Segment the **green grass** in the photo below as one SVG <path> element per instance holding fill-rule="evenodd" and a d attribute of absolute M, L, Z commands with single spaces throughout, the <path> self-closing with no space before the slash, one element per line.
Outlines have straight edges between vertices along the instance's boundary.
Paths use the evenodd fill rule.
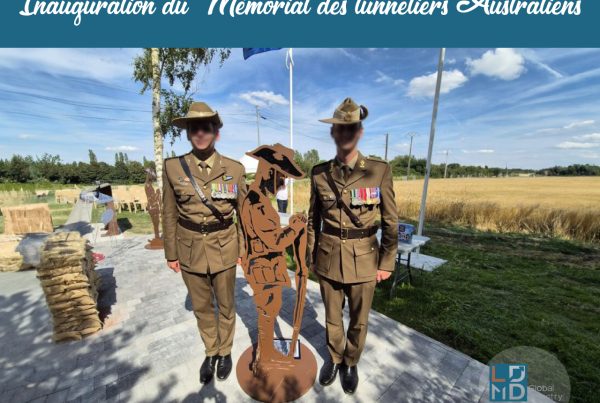
<path fill-rule="evenodd" d="M 408 326 L 424 333 L 483 362 L 487 362 L 496 354 L 511 347 L 522 345 L 534 346 L 554 353 L 565 366 L 571 378 L 572 402 L 598 401 L 597 391 L 600 386 L 600 269 L 600 248 L 566 241 L 521 235 L 503 235 L 453 228 L 428 228 L 427 235 L 433 239 L 421 252 L 445 259 L 449 262 L 433 273 L 417 273 L 412 286 L 405 286 L 397 289 L 395 298 L 388 299 L 389 283 L 377 289 L 373 307 L 380 312 Z"/>
<path fill-rule="evenodd" d="M 127 211 L 117 212 L 117 219 L 119 227 L 123 232 L 131 234 L 152 234 L 154 230 L 152 224 L 149 214 L 145 212 L 138 212 L 136 213 Z M 95 223 L 100 222 L 101 216 L 105 209 L 103 206 L 99 206 L 92 211 L 92 222 Z"/>

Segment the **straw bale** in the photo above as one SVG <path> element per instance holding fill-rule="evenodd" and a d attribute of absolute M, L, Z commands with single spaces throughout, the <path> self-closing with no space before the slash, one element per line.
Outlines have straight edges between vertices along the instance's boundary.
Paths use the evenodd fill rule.
<path fill-rule="evenodd" d="M 16 249 L 19 243 L 19 240 L 11 239 L 4 239 L 0 241 L 0 272 L 12 271 L 12 272 L 21 270 L 25 268 L 23 264 L 23 257 Z"/>
<path fill-rule="evenodd" d="M 22 234 L 42 232 L 48 233 L 53 231 L 52 219 L 48 205 L 44 203 L 38 203 L 7 207 L 3 207 L 1 210 L 5 220 L 5 234 Z"/>
<path fill-rule="evenodd" d="M 92 257 L 91 248 L 85 239 L 75 232 L 56 233 L 49 237 L 45 244 L 41 254 L 41 260 L 37 275 L 40 280 L 53 321 L 54 331 L 53 339 L 57 342 L 61 341 L 78 340 L 101 329 L 102 325 L 97 308 L 98 287 L 100 283 L 100 278 L 94 270 L 95 264 Z"/>

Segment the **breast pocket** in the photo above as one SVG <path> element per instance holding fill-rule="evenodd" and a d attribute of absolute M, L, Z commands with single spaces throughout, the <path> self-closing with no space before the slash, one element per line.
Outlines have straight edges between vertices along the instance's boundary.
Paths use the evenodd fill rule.
<path fill-rule="evenodd" d="M 319 192 L 319 199 L 321 206 L 324 210 L 334 207 L 336 200 L 335 195 L 331 192 Z"/>
<path fill-rule="evenodd" d="M 183 204 L 187 203 L 193 198 L 195 194 L 195 190 L 193 189 L 191 185 L 179 185 L 174 187 L 174 192 L 178 203 Z"/>

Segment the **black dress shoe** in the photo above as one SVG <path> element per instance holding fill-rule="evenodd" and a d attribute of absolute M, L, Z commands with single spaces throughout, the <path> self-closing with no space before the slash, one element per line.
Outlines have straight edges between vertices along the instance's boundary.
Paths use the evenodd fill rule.
<path fill-rule="evenodd" d="M 206 384 L 210 382 L 214 375 L 215 364 L 218 356 L 213 356 L 209 357 L 207 356 L 203 362 L 200 369 L 200 381 L 202 384 Z"/>
<path fill-rule="evenodd" d="M 329 360 L 324 363 L 321 369 L 319 379 L 320 385 L 327 386 L 332 384 L 336 378 L 338 371 L 340 367 L 340 364 L 336 364 Z"/>
<path fill-rule="evenodd" d="M 220 356 L 218 357 L 217 368 L 217 377 L 219 380 L 223 380 L 227 379 L 227 378 L 231 372 L 232 368 L 232 362 L 231 355 L 229 354 L 225 356 Z"/>
<path fill-rule="evenodd" d="M 357 367 L 355 364 L 354 366 L 346 367 L 344 369 L 341 376 L 342 383 L 342 387 L 345 393 L 350 395 L 354 394 L 357 388 L 359 379 L 358 374 Z"/>

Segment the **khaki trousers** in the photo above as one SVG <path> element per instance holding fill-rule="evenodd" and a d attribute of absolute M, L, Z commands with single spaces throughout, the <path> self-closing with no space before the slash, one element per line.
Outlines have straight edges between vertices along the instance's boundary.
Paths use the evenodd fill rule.
<path fill-rule="evenodd" d="M 345 284 L 336 282 L 320 276 L 320 286 L 322 298 L 325 306 L 326 320 L 326 337 L 328 349 L 334 363 L 338 364 L 344 362 L 347 366 L 352 366 L 358 363 L 366 341 L 368 322 L 368 316 L 372 303 L 376 281 L 372 281 L 361 283 Z M 350 323 L 346 334 L 344 334 L 343 317 L 343 305 L 345 296 L 347 297 L 350 317 Z"/>
<path fill-rule="evenodd" d="M 234 292 L 235 286 L 236 271 L 235 267 L 213 274 L 204 274 L 181 271 L 183 279 L 187 287 L 201 337 L 204 343 L 206 356 L 222 355 L 222 356 L 230 354 L 233 343 L 236 317 Z M 218 317 L 215 313 L 213 295 L 214 295 L 218 308 Z"/>

